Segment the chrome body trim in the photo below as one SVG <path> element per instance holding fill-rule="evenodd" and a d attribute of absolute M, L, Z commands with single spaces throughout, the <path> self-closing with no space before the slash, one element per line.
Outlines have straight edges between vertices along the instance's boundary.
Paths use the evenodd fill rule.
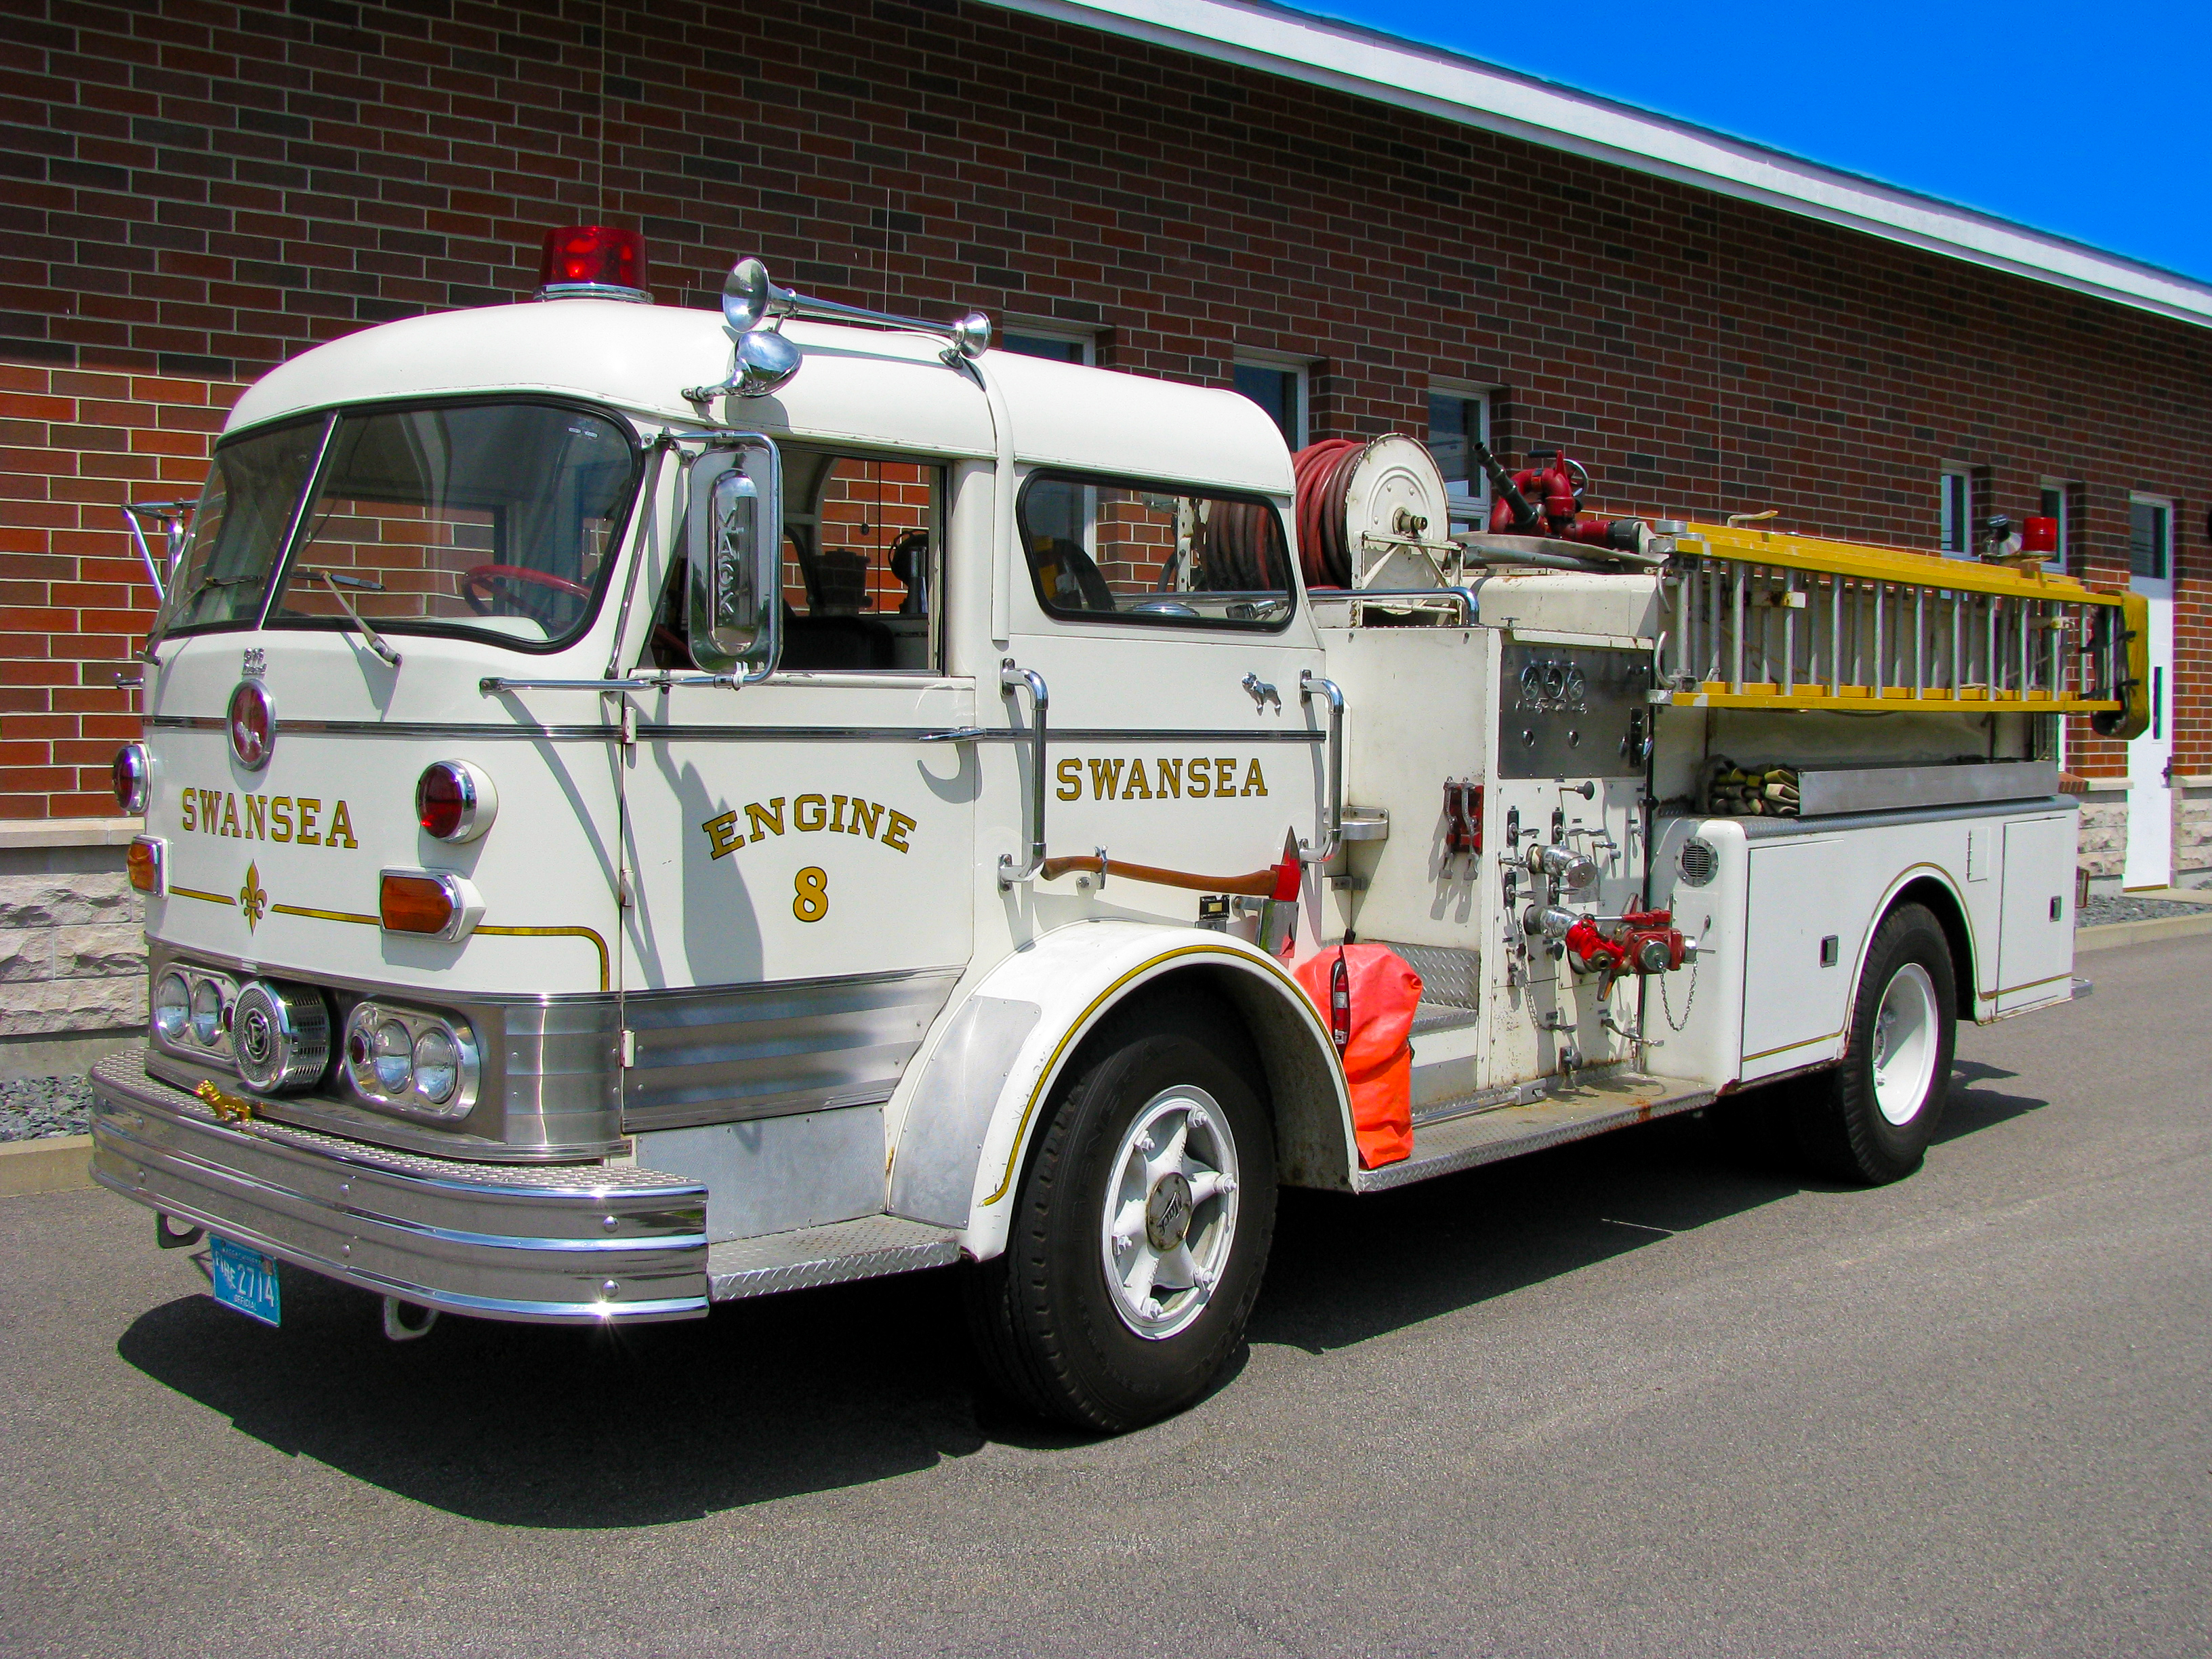
<path fill-rule="evenodd" d="M 620 1105 L 616 1082 L 619 1039 L 616 1000 L 611 995 L 492 996 L 471 993 L 444 998 L 428 992 L 339 977 L 301 964 L 263 962 L 261 973 L 323 989 L 332 1005 L 332 1030 L 343 1032 L 355 1006 L 363 1000 L 457 1017 L 472 1031 L 479 1060 L 479 1083 L 471 1110 L 457 1120 L 418 1113 L 356 1092 L 338 1066 L 319 1087 L 276 1097 L 252 1097 L 270 1119 L 349 1138 L 434 1155 L 499 1161 L 543 1162 L 604 1157 L 621 1149 Z M 227 1043 L 219 1053 L 184 1047 L 159 1050 L 148 1060 L 151 1074 L 188 1090 L 205 1079 L 239 1088 Z M 239 960 L 149 939 L 149 985 L 172 964 L 246 978 Z"/>
<path fill-rule="evenodd" d="M 1028 732 L 1011 728 L 851 727 L 681 724 L 657 724 L 641 719 L 634 727 L 636 741 L 823 742 L 1029 742 Z M 626 741 L 624 729 L 616 723 L 566 725 L 288 720 L 277 724 L 280 733 L 307 732 L 329 737 L 596 742 Z M 1057 728 L 1055 734 L 1061 742 L 1214 743 L 1311 744 L 1328 741 L 1326 729 L 1118 728 Z M 149 729 L 222 732 L 224 721 L 212 716 L 152 715 L 144 721 Z"/>
<path fill-rule="evenodd" d="M 705 1188 L 678 1177 L 605 1164 L 525 1168 L 426 1158 L 274 1122 L 222 1123 L 195 1097 L 149 1075 L 138 1051 L 101 1060 L 90 1073 L 94 1096 L 93 1173 L 98 1183 L 137 1203 L 332 1279 L 426 1307 L 516 1322 L 592 1325 L 699 1316 L 708 1305 Z"/>
<path fill-rule="evenodd" d="M 957 967 L 731 987 L 627 994 L 624 1007 L 634 1041 L 634 1065 L 621 1073 L 624 1133 L 730 1122 L 885 1102 L 961 975 Z"/>

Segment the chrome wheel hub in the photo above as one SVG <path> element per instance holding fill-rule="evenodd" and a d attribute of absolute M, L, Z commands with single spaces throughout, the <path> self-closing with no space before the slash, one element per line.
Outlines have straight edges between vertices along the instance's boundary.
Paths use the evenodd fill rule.
<path fill-rule="evenodd" d="M 1210 1094 L 1192 1085 L 1179 1085 L 1160 1092 L 1139 1112 L 1117 1148 L 1105 1192 L 1101 1232 L 1102 1261 L 1110 1296 L 1125 1326 L 1147 1340 L 1164 1340 L 1186 1328 L 1203 1312 L 1230 1260 L 1238 1210 L 1237 1151 L 1225 1115 Z"/>

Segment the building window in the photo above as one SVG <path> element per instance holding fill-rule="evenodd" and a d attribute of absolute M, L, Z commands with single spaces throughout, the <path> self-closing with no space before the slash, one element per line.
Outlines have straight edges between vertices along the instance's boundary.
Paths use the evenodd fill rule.
<path fill-rule="evenodd" d="M 1939 476 L 1939 548 L 1946 556 L 1972 557 L 1972 498 L 1971 476 L 1966 466 L 1945 465 Z"/>
<path fill-rule="evenodd" d="M 997 348 L 1016 354 L 1079 364 L 1092 364 L 1095 361 L 1095 339 L 1087 333 L 1066 332 L 1016 321 L 996 341 Z"/>
<path fill-rule="evenodd" d="M 1307 443 L 1307 370 L 1304 368 L 1239 362 L 1233 366 L 1234 389 L 1261 407 L 1281 431 L 1287 445 L 1295 452 Z"/>
<path fill-rule="evenodd" d="M 1444 477 L 1453 520 L 1486 527 L 1490 503 L 1489 482 L 1474 458 L 1471 439 L 1486 447 L 1490 441 L 1490 394 L 1487 391 L 1456 389 L 1432 383 L 1428 399 L 1428 445 Z"/>
<path fill-rule="evenodd" d="M 2171 510 L 2169 503 L 2152 498 L 2131 497 L 2130 507 L 2130 549 L 2131 576 L 2160 581 L 2170 579 Z"/>
<path fill-rule="evenodd" d="M 2080 514 L 2075 498 L 2082 486 L 2076 482 L 2045 479 L 2040 483 L 2039 514 L 2057 520 L 2056 555 L 2045 562 L 2045 568 L 2061 573 L 2076 568 L 2075 559 L 2076 534 Z"/>

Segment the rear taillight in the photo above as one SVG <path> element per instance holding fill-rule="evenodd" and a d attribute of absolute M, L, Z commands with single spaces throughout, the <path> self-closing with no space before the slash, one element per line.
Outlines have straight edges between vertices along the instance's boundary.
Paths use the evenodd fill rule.
<path fill-rule="evenodd" d="M 418 781 L 415 799 L 419 823 L 424 831 L 441 841 L 458 843 L 477 839 L 489 830 L 497 811 L 497 793 L 488 775 L 480 769 L 466 762 L 442 761 L 428 767 Z"/>
<path fill-rule="evenodd" d="M 126 814 L 137 816 L 145 813 L 149 794 L 150 760 L 144 744 L 132 742 L 123 746 L 115 756 L 112 767 L 112 783 L 119 808 Z"/>
<path fill-rule="evenodd" d="M 468 881 L 450 872 L 386 870 L 381 873 L 380 886 L 380 920 L 388 932 L 436 937 L 452 942 L 465 938 L 483 914 L 483 903 Z"/>

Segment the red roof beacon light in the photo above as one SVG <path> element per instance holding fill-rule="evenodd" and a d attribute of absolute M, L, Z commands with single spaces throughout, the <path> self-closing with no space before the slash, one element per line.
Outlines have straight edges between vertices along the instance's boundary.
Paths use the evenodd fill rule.
<path fill-rule="evenodd" d="M 539 300 L 587 296 L 651 304 L 651 295 L 647 288 L 646 253 L 640 232 L 605 226 L 580 226 L 548 232 L 541 257 Z"/>
<path fill-rule="evenodd" d="M 2046 560 L 2056 556 L 2058 550 L 2057 543 L 2058 520 L 2052 516 L 2030 515 L 2022 520 L 2022 550 L 2023 554 L 2037 555 Z"/>

